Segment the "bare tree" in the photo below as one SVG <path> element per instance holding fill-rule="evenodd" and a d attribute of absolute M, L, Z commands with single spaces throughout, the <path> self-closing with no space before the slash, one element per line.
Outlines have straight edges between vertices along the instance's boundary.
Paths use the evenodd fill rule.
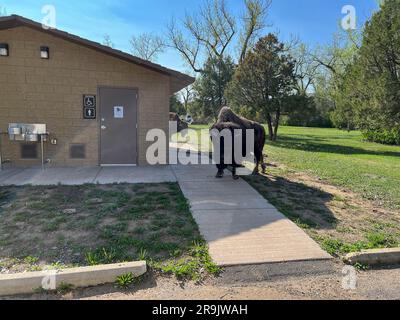
<path fill-rule="evenodd" d="M 243 21 L 244 29 L 241 34 L 240 44 L 241 48 L 239 62 L 243 61 L 249 49 L 253 47 L 258 37 L 260 37 L 260 31 L 264 30 L 267 26 L 266 22 L 268 15 L 268 11 L 272 3 L 272 0 L 245 0 L 246 11 L 242 19 Z"/>
<path fill-rule="evenodd" d="M 110 35 L 106 34 L 103 36 L 103 40 L 102 44 L 111 48 L 114 48 L 114 44 L 111 39 Z"/>
<path fill-rule="evenodd" d="M 176 21 L 174 18 L 167 27 L 169 41 L 169 45 L 178 51 L 193 70 L 198 73 L 203 72 L 202 66 L 202 62 L 209 57 L 215 57 L 221 60 L 224 56 L 237 35 L 240 35 L 242 47 L 240 51 L 240 57 L 238 60 L 242 59 L 254 41 L 257 35 L 266 25 L 265 21 L 267 16 L 267 12 L 272 0 L 244 0 L 246 9 L 245 13 L 242 19 L 244 23 L 238 23 L 234 16 L 227 7 L 225 0 L 208 0 L 205 4 L 201 6 L 199 12 L 194 15 L 186 14 L 185 18 L 181 21 Z M 240 31 L 241 26 L 244 30 Z"/>
<path fill-rule="evenodd" d="M 193 100 L 194 96 L 194 90 L 193 85 L 190 85 L 182 90 L 179 94 L 184 106 L 186 113 L 187 115 L 188 113 L 188 109 L 189 103 Z"/>
<path fill-rule="evenodd" d="M 361 44 L 362 35 L 360 31 L 342 31 L 335 34 L 333 38 L 332 44 L 321 48 L 317 48 L 314 53 L 310 53 L 314 60 L 321 67 L 326 70 L 332 75 L 336 75 L 343 72 L 347 66 L 352 60 L 359 48 Z"/>
<path fill-rule="evenodd" d="M 313 57 L 311 53 L 310 49 L 306 44 L 302 43 L 298 43 L 298 45 L 293 47 L 289 52 L 294 57 L 296 61 L 295 66 L 295 73 L 298 80 L 296 87 L 296 91 L 300 94 L 307 94 L 312 86 L 314 86 L 317 77 L 319 73 L 318 70 L 320 65 Z"/>
<path fill-rule="evenodd" d="M 152 33 L 144 33 L 138 36 L 132 36 L 130 43 L 132 47 L 132 54 L 141 58 L 145 60 L 152 61 L 156 61 L 161 53 L 165 52 L 166 45 L 164 40 L 159 36 Z"/>
<path fill-rule="evenodd" d="M 182 55 L 185 60 L 192 68 L 196 72 L 203 72 L 200 61 L 204 54 L 208 56 L 212 55 L 221 58 L 224 54 L 228 46 L 236 33 L 236 23 L 234 18 L 228 11 L 226 7 L 225 0 L 208 0 L 205 5 L 201 6 L 198 14 L 194 15 L 186 14 L 185 18 L 181 21 L 180 27 L 174 18 L 167 27 L 170 46 L 176 49 Z"/>

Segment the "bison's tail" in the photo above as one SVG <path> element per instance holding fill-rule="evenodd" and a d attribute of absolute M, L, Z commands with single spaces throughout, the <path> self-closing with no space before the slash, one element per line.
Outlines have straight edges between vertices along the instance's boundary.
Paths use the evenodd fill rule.
<path fill-rule="evenodd" d="M 264 126 L 260 126 L 262 127 L 262 161 L 261 165 L 262 169 L 262 171 L 265 175 L 267 168 L 267 161 L 268 155 L 265 154 L 263 149 L 264 149 L 266 141 L 267 136 L 266 131 Z"/>

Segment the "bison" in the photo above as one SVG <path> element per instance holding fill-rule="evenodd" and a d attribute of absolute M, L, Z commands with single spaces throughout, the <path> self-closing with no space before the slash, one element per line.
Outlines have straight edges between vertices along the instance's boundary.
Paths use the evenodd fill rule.
<path fill-rule="evenodd" d="M 236 169 L 242 166 L 242 164 L 236 163 L 234 155 L 235 152 L 234 147 L 234 138 L 235 134 L 238 130 L 242 130 L 242 152 L 246 151 L 246 130 L 254 130 L 254 154 L 256 161 L 256 166 L 253 174 L 257 174 L 259 171 L 259 167 L 261 164 L 263 173 L 265 172 L 266 168 L 264 161 L 263 151 L 266 140 L 266 132 L 264 127 L 258 123 L 244 118 L 237 115 L 228 107 L 224 107 L 220 112 L 217 122 L 212 126 L 210 130 L 217 130 L 219 133 L 226 129 L 231 131 L 232 140 L 231 142 L 232 150 L 226 150 L 224 138 L 221 138 L 220 149 L 220 160 L 218 165 L 217 163 L 218 172 L 216 176 L 218 178 L 222 178 L 224 174 L 224 170 L 231 164 L 233 168 L 233 176 L 235 180 L 239 177 L 236 174 Z M 228 158 L 232 159 L 232 163 L 225 163 Z M 226 152 L 231 152 L 232 156 L 227 157 Z M 215 147 L 215 141 L 213 141 Z M 212 141 L 213 137 L 211 137 Z"/>

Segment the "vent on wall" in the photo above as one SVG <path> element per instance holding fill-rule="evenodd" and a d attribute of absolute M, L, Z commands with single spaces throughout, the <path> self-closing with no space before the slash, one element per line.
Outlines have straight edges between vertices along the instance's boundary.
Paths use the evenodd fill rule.
<path fill-rule="evenodd" d="M 70 158 L 73 159 L 85 159 L 86 157 L 86 149 L 84 144 L 74 144 L 70 145 Z"/>
<path fill-rule="evenodd" d="M 37 146 L 39 146 L 35 143 L 33 144 L 22 144 L 21 147 L 21 159 L 25 159 L 28 160 L 33 159 L 37 159 L 38 157 L 38 150 Z"/>

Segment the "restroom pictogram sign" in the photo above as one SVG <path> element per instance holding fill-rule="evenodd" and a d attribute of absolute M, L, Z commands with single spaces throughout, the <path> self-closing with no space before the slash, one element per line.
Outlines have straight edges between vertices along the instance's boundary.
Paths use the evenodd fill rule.
<path fill-rule="evenodd" d="M 96 96 L 94 95 L 84 95 L 83 98 L 83 113 L 84 119 L 96 119 Z"/>

